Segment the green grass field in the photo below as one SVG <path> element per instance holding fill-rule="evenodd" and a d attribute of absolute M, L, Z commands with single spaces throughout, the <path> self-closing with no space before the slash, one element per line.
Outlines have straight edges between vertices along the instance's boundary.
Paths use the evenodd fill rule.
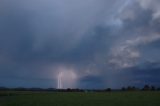
<path fill-rule="evenodd" d="M 153 92 L 149 91 L 151 92 L 115 92 L 97 93 L 63 93 L 45 92 L 4 92 L 0 92 L 0 106 L 160 106 L 160 92 Z"/>

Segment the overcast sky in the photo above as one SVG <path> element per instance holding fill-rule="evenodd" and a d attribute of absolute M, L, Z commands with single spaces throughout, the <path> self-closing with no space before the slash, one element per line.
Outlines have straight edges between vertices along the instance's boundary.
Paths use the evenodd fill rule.
<path fill-rule="evenodd" d="M 0 0 L 0 86 L 13 87 L 41 87 L 45 88 L 50 87 L 58 88 L 58 79 L 61 79 L 62 88 L 107 88 L 105 87 L 119 88 L 130 85 L 141 87 L 147 84 L 156 86 L 160 86 L 160 5 L 160 0 Z"/>

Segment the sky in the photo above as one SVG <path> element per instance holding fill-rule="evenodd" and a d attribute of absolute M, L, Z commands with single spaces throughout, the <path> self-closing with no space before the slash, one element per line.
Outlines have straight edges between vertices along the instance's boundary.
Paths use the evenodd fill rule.
<path fill-rule="evenodd" d="M 160 0 L 0 0 L 0 86 L 11 87 L 37 87 L 46 88 L 50 87 L 57 88 L 81 88 L 98 89 L 110 87 L 113 88 L 120 88 L 124 86 L 132 86 L 141 87 L 147 84 L 159 87 L 160 85 L 160 6 Z"/>

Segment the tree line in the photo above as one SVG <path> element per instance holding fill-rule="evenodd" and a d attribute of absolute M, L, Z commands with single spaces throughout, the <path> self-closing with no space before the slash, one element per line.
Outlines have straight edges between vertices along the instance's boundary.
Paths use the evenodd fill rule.
<path fill-rule="evenodd" d="M 74 89 L 70 88 L 64 89 L 48 88 L 24 88 L 22 87 L 14 88 L 0 87 L 0 91 L 45 91 L 60 92 L 103 92 L 118 91 L 160 91 L 160 88 L 157 88 L 154 86 L 145 85 L 143 88 L 138 88 L 134 86 L 123 87 L 120 89 L 113 89 L 109 88 L 103 89 L 80 89 L 78 88 Z"/>

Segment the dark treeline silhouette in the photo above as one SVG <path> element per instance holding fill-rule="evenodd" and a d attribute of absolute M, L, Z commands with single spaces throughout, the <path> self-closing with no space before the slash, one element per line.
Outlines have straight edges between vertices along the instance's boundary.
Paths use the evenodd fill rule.
<path fill-rule="evenodd" d="M 126 87 L 122 87 L 122 89 L 120 90 L 125 91 L 160 91 L 160 88 L 157 88 L 154 86 L 145 85 L 142 89 L 138 88 L 137 88 L 134 86 L 129 86 L 125 88 Z"/>
<path fill-rule="evenodd" d="M 65 89 L 48 88 L 44 89 L 45 88 L 24 88 L 22 87 L 14 88 L 0 87 L 0 91 L 45 91 L 60 92 L 103 92 L 118 91 L 160 91 L 160 88 L 156 88 L 155 86 L 152 86 L 146 85 L 142 88 L 141 89 L 134 86 L 123 87 L 120 89 L 113 89 L 109 88 L 105 89 L 77 89 L 79 88 L 73 89 L 69 88 Z"/>

